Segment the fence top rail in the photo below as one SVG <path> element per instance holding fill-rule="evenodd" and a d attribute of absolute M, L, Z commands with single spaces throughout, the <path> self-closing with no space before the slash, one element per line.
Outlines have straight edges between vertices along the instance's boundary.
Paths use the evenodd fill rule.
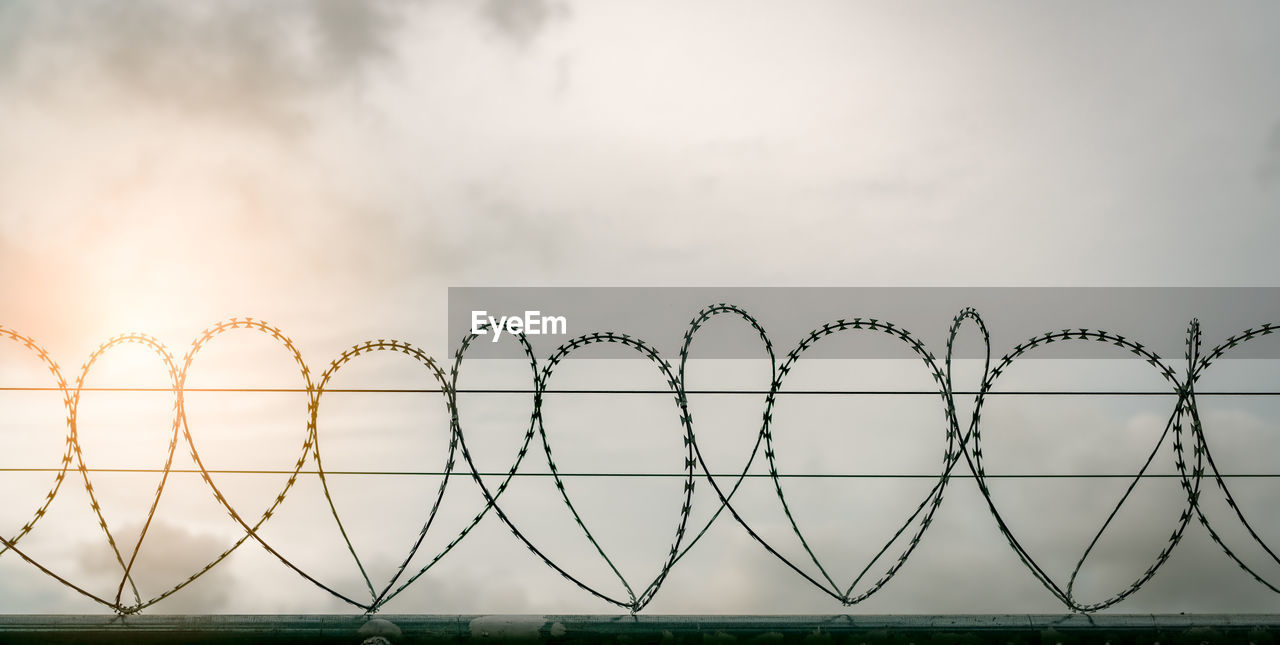
<path fill-rule="evenodd" d="M 15 633 L 97 632 L 243 634 L 257 633 L 330 634 L 352 633 L 372 625 L 374 630 L 395 628 L 399 633 L 451 637 L 541 635 L 552 639 L 575 633 L 602 636 L 657 634 L 712 634 L 747 635 L 772 633 L 789 634 L 835 634 L 874 631 L 1026 631 L 1061 630 L 1154 631 L 1205 628 L 1231 631 L 1261 629 L 1280 633 L 1280 614 L 950 614 L 728 615 L 454 615 L 382 614 L 376 616 L 321 614 L 281 615 L 254 614 L 240 615 L 38 615 L 0 614 L 0 636 Z"/>

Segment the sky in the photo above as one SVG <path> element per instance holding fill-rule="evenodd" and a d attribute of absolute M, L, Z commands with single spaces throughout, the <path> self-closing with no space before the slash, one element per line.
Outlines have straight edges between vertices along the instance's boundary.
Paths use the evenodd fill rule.
<path fill-rule="evenodd" d="M 402 339 L 444 358 L 447 288 L 467 286 L 946 286 L 1279 286 L 1280 172 L 1280 8 L 1268 3 L 956 3 L 520 1 L 45 2 L 0 0 L 0 325 L 38 341 L 73 382 L 101 342 L 131 330 L 152 335 L 179 359 L 202 330 L 233 316 L 254 316 L 284 331 L 317 378 L 334 356 L 365 339 Z M 1018 612 L 1063 610 L 1004 544 L 971 481 L 956 480 L 910 564 L 880 592 L 848 611 L 801 580 L 724 517 L 677 566 L 647 611 L 654 613 Z M 1168 415 L 1168 400 L 1121 404 L 1103 399 L 993 403 L 983 441 L 994 464 L 1071 471 L 1141 462 Z M 562 580 L 491 516 L 385 610 L 413 613 L 605 613 L 620 611 Z M 779 432 L 779 455 L 793 471 L 887 467 L 936 473 L 943 441 L 937 412 L 895 401 L 788 402 L 795 432 Z M 679 469 L 679 430 L 669 403 L 567 396 L 547 404 L 564 469 Z M 439 399 L 332 395 L 325 397 L 320 431 L 327 461 L 352 470 L 443 464 L 447 425 Z M 209 393 L 186 402 L 201 453 L 220 468 L 292 468 L 306 433 L 303 394 Z M 879 547 L 876 539 L 928 490 L 930 481 L 854 482 L 794 482 L 795 515 L 814 525 L 812 542 L 846 578 Z M 180 613 L 353 611 L 251 542 L 153 610 Z M 194 475 L 174 476 L 139 555 L 138 584 L 155 593 L 183 579 L 244 535 Z M 618 479 L 573 486 L 620 567 L 647 581 L 670 543 L 682 482 Z M 1119 611 L 1276 611 L 1277 595 L 1245 576 L 1195 525 L 1158 577 Z M 360 519 L 343 524 L 381 578 L 397 566 L 436 493 L 437 479 L 334 477 L 335 503 Z M 167 393 L 85 393 L 79 417 L 86 459 L 107 467 L 161 467 L 171 429 Z M 1065 579 L 1107 497 L 1121 481 L 1006 485 L 1009 517 Z M 71 580 L 113 595 L 120 575 L 74 472 L 23 546 Z M 300 482 L 263 533 L 300 565 L 354 595 L 363 592 L 314 476 Z M 304 387 L 295 359 L 269 335 L 233 329 L 203 350 L 190 380 L 230 387 Z M 1102 598 L 1147 567 L 1180 507 L 1173 479 L 1139 489 L 1150 498 L 1130 513 L 1082 593 Z M 566 519 L 547 478 L 525 478 L 510 490 L 512 519 L 553 556 L 603 587 L 616 583 Z M 7 468 L 58 462 L 66 430 L 57 393 L 2 391 Z M 1263 471 L 1278 410 L 1266 401 L 1226 400 L 1201 412 L 1224 428 L 1223 464 Z M 0 611 L 102 611 L 8 552 L 0 557 Z M 478 459 L 498 470 L 510 465 L 528 421 L 528 397 L 469 402 Z M 742 463 L 762 402 L 693 401 L 702 440 L 726 463 Z M 139 344 L 110 348 L 84 377 L 97 386 L 168 384 L 162 362 Z M 136 535 L 157 484 L 153 477 L 103 474 L 96 486 L 120 536 Z M 409 362 L 379 355 L 357 358 L 333 378 L 354 387 L 431 387 L 432 375 Z M 439 550 L 484 505 L 472 482 L 452 479 L 427 546 Z M 565 368 L 560 382 L 661 388 L 659 373 L 632 361 Z M 51 485 L 52 473 L 0 472 L 25 501 L 0 513 L 7 535 L 23 524 Z M 0 376 L 10 385 L 54 385 L 37 356 L 8 341 L 0 345 Z M 246 475 L 224 484 L 236 507 L 264 508 L 283 485 L 282 476 Z M 742 503 L 778 545 L 789 535 L 766 479 Z M 859 379 L 907 384 L 929 375 L 885 366 L 854 374 L 796 371 L 827 388 Z M 1070 382 L 1161 387 L 1153 374 L 1080 366 Z M 516 361 L 477 366 L 463 381 L 528 386 L 527 370 Z M 768 384 L 757 360 L 750 369 L 708 363 L 707 383 Z M 1265 386 L 1265 376 L 1241 368 L 1218 383 Z M 1273 495 L 1265 481 L 1240 484 L 1260 510 Z M 704 524 L 717 504 L 702 486 L 693 516 Z M 843 433 L 822 420 L 861 416 L 869 421 Z M 1029 371 L 1019 388 L 1054 377 Z M 639 433 L 666 422 L 657 440 Z"/>

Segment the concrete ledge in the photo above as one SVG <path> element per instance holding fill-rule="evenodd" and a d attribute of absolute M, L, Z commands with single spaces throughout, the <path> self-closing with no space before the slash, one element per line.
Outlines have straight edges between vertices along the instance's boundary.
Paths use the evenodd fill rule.
<path fill-rule="evenodd" d="M 844 615 L 822 616 L 526 616 L 477 616 L 381 615 L 372 617 L 335 615 L 96 616 L 28 615 L 0 615 L 0 643 L 343 643 L 353 645 L 395 643 L 545 643 L 569 645 L 589 643 L 725 645 L 740 642 L 762 645 L 860 643 L 976 643 L 983 642 L 1053 644 L 1094 642 L 1125 643 L 1272 643 L 1280 641 L 1280 614 L 1146 615 L 1073 615 Z"/>

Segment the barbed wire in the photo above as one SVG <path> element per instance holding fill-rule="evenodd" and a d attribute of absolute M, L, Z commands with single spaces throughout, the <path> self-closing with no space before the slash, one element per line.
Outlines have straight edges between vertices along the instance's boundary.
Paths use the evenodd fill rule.
<path fill-rule="evenodd" d="M 1070 610 L 1090 612 L 1114 606 L 1144 586 L 1170 558 L 1194 517 L 1230 559 L 1266 588 L 1280 593 L 1280 582 L 1268 580 L 1239 556 L 1210 522 L 1200 501 L 1206 472 L 1252 541 L 1277 565 L 1280 558 L 1249 521 L 1226 482 L 1212 455 L 1197 407 L 1195 385 L 1210 366 L 1252 340 L 1280 331 L 1280 325 L 1270 323 L 1244 330 L 1204 353 L 1199 322 L 1193 319 L 1187 330 L 1183 372 L 1137 341 L 1112 332 L 1081 328 L 1048 332 L 1019 344 L 992 364 L 990 335 L 978 311 L 968 307 L 953 318 L 941 362 L 911 331 L 875 318 L 840 319 L 815 328 L 779 361 L 772 341 L 759 321 L 739 307 L 721 302 L 699 311 L 687 329 L 674 366 L 648 342 L 617 332 L 594 332 L 573 338 L 540 361 L 524 333 L 509 334 L 529 363 L 531 384 L 528 389 L 470 390 L 457 387 L 465 357 L 477 334 L 464 337 L 447 370 L 422 350 L 406 342 L 382 339 L 360 343 L 340 353 L 314 382 L 312 371 L 293 341 L 278 328 L 251 318 L 231 318 L 201 332 L 179 364 L 160 341 L 138 332 L 116 336 L 97 347 L 70 386 L 50 354 L 32 338 L 0 326 L 0 334 L 35 354 L 54 377 L 57 386 L 4 389 L 60 391 L 66 413 L 67 435 L 60 468 L 4 469 L 8 471 L 53 472 L 54 480 L 40 505 L 15 535 L 0 538 L 0 555 L 12 552 L 63 585 L 120 614 L 134 614 L 176 593 L 216 567 L 250 539 L 308 582 L 362 611 L 372 614 L 419 579 L 464 540 L 490 511 L 540 560 L 586 593 L 636 614 L 654 599 L 672 570 L 726 512 L 757 543 L 800 577 L 844 606 L 862 602 L 883 588 L 901 569 L 927 533 L 952 477 L 972 478 L 1000 532 L 1031 575 Z M 847 584 L 841 584 L 828 571 L 793 512 L 783 482 L 798 475 L 780 472 L 772 429 L 774 408 L 787 377 L 808 351 L 834 335 L 858 332 L 883 334 L 904 344 L 925 366 L 937 389 L 909 392 L 936 394 L 942 402 L 945 443 L 938 475 L 902 475 L 937 479 L 885 543 Z M 1177 400 L 1154 447 L 1130 482 L 1077 561 L 1065 585 L 1050 575 L 1011 529 L 992 494 L 987 480 L 1010 475 L 987 474 L 982 444 L 981 409 L 992 390 L 1011 365 L 1050 344 L 1081 342 L 1105 343 L 1146 361 L 1159 374 Z M 556 367 L 578 350 L 601 343 L 622 345 L 655 365 L 668 389 L 635 391 L 671 395 L 680 424 L 684 472 L 660 474 L 685 479 L 668 554 L 654 578 L 641 585 L 626 578 L 580 514 L 563 478 L 601 473 L 563 473 L 558 466 L 542 412 Z M 329 388 L 334 375 L 358 357 L 383 350 L 407 355 L 429 372 L 439 388 L 376 391 L 441 393 L 450 424 L 448 449 L 443 470 L 411 473 L 441 475 L 441 482 L 415 541 L 388 581 L 376 586 L 348 535 L 326 477 L 351 471 L 325 471 L 318 429 L 320 404 L 324 393 L 374 391 Z M 203 348 L 235 329 L 268 335 L 292 357 L 304 387 L 261 390 L 307 393 L 307 420 L 297 459 L 282 489 L 257 517 L 233 506 L 213 476 L 238 471 L 211 469 L 203 461 L 187 420 L 184 393 L 218 388 L 186 388 L 189 372 Z M 695 338 L 710 320 L 721 315 L 739 319 L 757 333 L 770 367 L 770 386 L 765 395 L 759 430 L 743 467 L 724 474 L 710 469 L 698 441 L 687 397 L 702 390 L 686 389 L 686 370 Z M 86 378 L 102 355 L 125 343 L 143 346 L 162 362 L 172 386 L 143 389 L 173 394 L 172 430 L 163 469 L 93 469 L 87 462 L 78 431 L 78 412 L 82 392 L 141 389 L 85 387 Z M 134 583 L 134 567 L 172 472 L 195 472 L 244 533 L 230 546 L 182 582 L 146 599 Z M 1079 574 L 1142 478 L 1165 476 L 1148 472 L 1166 443 L 1172 446 L 1177 479 L 1186 498 L 1169 536 L 1143 572 L 1125 587 L 1100 601 L 1083 602 L 1074 590 Z M 18 545 L 45 516 L 73 467 L 79 472 L 93 512 L 122 574 L 112 597 L 87 591 L 31 556 Z M 537 439 L 553 482 L 573 522 L 625 591 L 625 597 L 610 593 L 578 577 L 546 553 L 503 508 L 500 502 Z M 274 548 L 260 533 L 303 474 L 316 474 L 336 527 L 370 597 L 359 600 L 326 584 Z M 534 395 L 528 425 L 511 466 L 503 472 L 482 471 L 468 445 L 457 394 L 468 392 L 525 392 Z M 159 474 L 158 483 L 136 543 L 127 551 L 120 548 L 98 500 L 91 474 L 105 471 Z M 732 500 L 748 478 L 768 476 L 791 531 L 817 575 L 787 556 L 744 517 Z M 435 522 L 452 478 L 469 475 L 486 503 L 446 546 L 414 572 L 408 569 Z M 953 388 L 954 342 L 966 327 L 974 327 L 985 348 L 979 389 L 960 392 Z M 719 504 L 704 524 L 690 526 L 695 487 L 702 481 L 711 487 Z M 174 455 L 181 436 L 197 469 L 173 469 Z M 955 397 L 974 395 L 968 426 L 962 429 Z M 882 574 L 859 589 L 869 572 L 881 561 L 889 563 Z M 768 475 L 750 472 L 762 453 Z M 902 393 L 852 389 L 844 393 Z M 496 488 L 484 479 L 502 475 Z M 962 462 L 969 473 L 953 473 Z M 1151 396 L 1161 391 L 1128 392 Z"/>

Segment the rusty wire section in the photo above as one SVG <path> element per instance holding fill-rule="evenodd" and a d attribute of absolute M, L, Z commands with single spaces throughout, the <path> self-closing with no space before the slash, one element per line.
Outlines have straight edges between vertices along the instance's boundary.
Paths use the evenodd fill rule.
<path fill-rule="evenodd" d="M 160 341 L 142 334 L 124 334 L 104 342 L 83 365 L 73 387 L 68 385 L 55 361 L 32 338 L 0 326 L 0 334 L 39 356 L 64 394 L 67 427 L 66 452 L 44 501 L 16 535 L 0 538 L 0 555 L 10 551 L 69 588 L 120 614 L 134 614 L 177 592 L 218 565 L 250 538 L 307 581 L 366 613 L 376 612 L 443 558 L 491 511 L 535 556 L 583 591 L 635 614 L 650 604 L 672 569 L 726 511 L 760 545 L 798 575 L 843 605 L 859 603 L 883 588 L 904 565 L 931 524 L 955 468 L 962 463 L 972 475 L 1000 531 L 1031 574 L 1070 610 L 1091 612 L 1115 605 L 1142 587 L 1170 557 L 1194 517 L 1226 555 L 1265 587 L 1280 593 L 1280 581 L 1266 579 L 1237 556 L 1208 521 L 1199 503 L 1206 471 L 1252 540 L 1278 565 L 1280 558 L 1250 524 L 1213 460 L 1197 411 L 1194 384 L 1212 364 L 1253 339 L 1280 331 L 1280 324 L 1267 324 L 1244 330 L 1203 353 L 1198 320 L 1189 324 L 1182 370 L 1132 339 L 1102 330 L 1080 329 L 1049 332 L 1019 344 L 992 365 L 990 337 L 979 313 L 965 308 L 954 318 L 941 361 L 907 330 L 880 319 L 841 319 L 818 326 L 778 361 L 772 341 L 758 321 L 741 308 L 723 303 L 704 308 L 690 323 L 674 367 L 644 340 L 613 332 L 593 332 L 570 340 L 541 362 L 523 334 L 514 335 L 530 365 L 533 403 L 526 432 L 508 472 L 497 488 L 485 483 L 470 451 L 457 402 L 457 380 L 475 333 L 465 337 L 448 370 L 421 350 L 405 342 L 378 339 L 353 346 L 331 362 L 316 381 L 297 347 L 280 329 L 253 318 L 232 318 L 201 332 L 179 365 Z M 943 406 L 946 439 L 937 480 L 915 509 L 855 578 L 843 585 L 830 575 L 793 516 L 777 465 L 771 425 L 774 406 L 785 379 L 805 352 L 832 335 L 856 332 L 884 334 L 901 341 L 929 369 Z M 1154 448 L 1080 558 L 1065 585 L 1051 577 L 1020 543 L 992 499 L 983 462 L 980 417 L 986 396 L 1012 363 L 1051 343 L 1102 342 L 1145 360 L 1161 375 L 1178 399 Z M 576 350 L 598 343 L 621 344 L 651 361 L 667 383 L 681 425 L 685 466 L 683 500 L 672 534 L 670 552 L 655 578 L 639 584 L 624 577 L 579 515 L 557 467 L 542 415 L 543 396 L 556 367 Z M 389 581 L 379 588 L 369 578 L 329 493 L 316 425 L 322 397 L 332 376 L 355 358 L 376 351 L 401 352 L 424 367 L 439 383 L 451 429 L 443 479 L 418 537 Z M 234 329 L 269 335 L 295 360 L 308 397 L 306 432 L 292 473 L 272 503 L 256 517 L 232 506 L 205 467 L 188 426 L 183 395 L 188 372 L 202 348 Z M 132 551 L 121 551 L 101 511 L 77 432 L 77 411 L 86 376 L 103 353 L 125 343 L 144 345 L 163 363 L 171 379 L 173 400 L 172 433 L 164 469 L 138 540 Z M 710 319 L 722 315 L 737 318 L 757 332 L 770 362 L 772 377 L 755 443 L 745 465 L 729 487 L 712 477 L 698 444 L 685 390 L 685 370 L 695 336 Z M 210 491 L 244 533 L 235 543 L 183 582 L 147 599 L 133 585 L 132 568 L 164 491 L 180 436 Z M 1075 581 L 1089 556 L 1166 442 L 1172 442 L 1177 471 L 1186 500 L 1167 540 L 1138 579 L 1101 601 L 1085 603 L 1074 594 Z M 579 579 L 541 550 L 503 510 L 500 500 L 537 437 L 560 497 L 579 528 L 621 584 L 626 596 L 612 595 Z M 122 573 L 114 597 L 101 597 L 73 583 L 23 551 L 18 544 L 46 513 L 72 468 L 79 471 L 92 508 Z M 285 501 L 308 459 L 313 460 L 326 500 L 370 596 L 355 599 L 321 582 L 273 548 L 258 532 Z M 733 504 L 733 498 L 762 451 L 777 498 L 793 532 L 818 574 L 813 576 L 783 554 L 745 520 Z M 415 572 L 408 568 L 434 521 L 453 474 L 470 475 L 487 503 L 445 548 Z M 983 376 L 970 419 L 962 428 L 952 387 L 952 352 L 957 337 L 966 326 L 972 326 L 986 346 Z M 704 481 L 719 499 L 719 506 L 704 526 L 690 526 L 693 491 Z M 888 563 L 886 572 L 857 589 L 877 562 Z M 459 473 L 458 454 L 466 468 Z"/>

